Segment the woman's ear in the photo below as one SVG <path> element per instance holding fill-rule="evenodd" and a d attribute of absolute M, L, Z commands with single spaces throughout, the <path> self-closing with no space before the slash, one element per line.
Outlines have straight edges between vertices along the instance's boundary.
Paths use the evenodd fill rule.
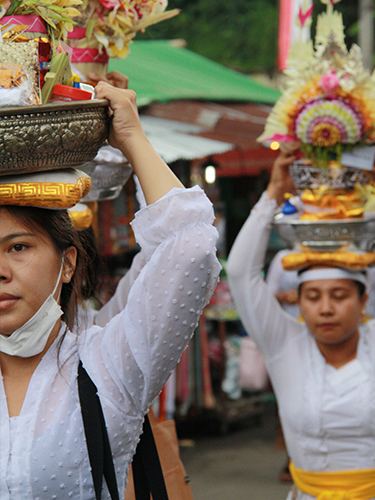
<path fill-rule="evenodd" d="M 361 304 L 362 310 L 366 310 L 365 309 L 368 298 L 368 294 L 365 292 L 361 298 Z"/>
<path fill-rule="evenodd" d="M 62 278 L 63 283 L 68 283 L 70 282 L 75 271 L 77 259 L 77 249 L 73 246 L 72 246 L 65 250 L 63 267 Z"/>

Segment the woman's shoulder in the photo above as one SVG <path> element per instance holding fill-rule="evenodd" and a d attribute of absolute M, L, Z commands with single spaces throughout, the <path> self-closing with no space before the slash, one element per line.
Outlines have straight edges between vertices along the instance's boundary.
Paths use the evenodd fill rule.
<path fill-rule="evenodd" d="M 375 336 L 375 318 L 371 317 L 361 325 L 361 329 L 366 331 L 366 333 L 370 336 Z"/>
<path fill-rule="evenodd" d="M 370 356 L 374 358 L 374 362 L 375 360 L 375 318 L 371 318 L 360 326 L 360 330 L 359 328 L 361 338 L 364 343 L 363 345 L 367 346 L 367 348 L 371 352 Z"/>

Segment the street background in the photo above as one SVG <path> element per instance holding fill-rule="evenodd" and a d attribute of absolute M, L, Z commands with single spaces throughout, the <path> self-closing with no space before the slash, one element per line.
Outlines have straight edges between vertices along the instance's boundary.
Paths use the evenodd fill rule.
<path fill-rule="evenodd" d="M 275 403 L 270 402 L 265 405 L 265 410 L 258 427 L 252 422 L 242 421 L 233 426 L 222 436 L 213 430 L 210 432 L 209 426 L 190 434 L 191 441 L 187 439 L 181 439 L 181 457 L 190 478 L 194 500 L 281 500 L 286 498 L 290 485 L 283 484 L 278 480 L 278 475 L 286 460 L 286 452 L 276 448 L 275 442 L 276 434 L 276 414 Z"/>

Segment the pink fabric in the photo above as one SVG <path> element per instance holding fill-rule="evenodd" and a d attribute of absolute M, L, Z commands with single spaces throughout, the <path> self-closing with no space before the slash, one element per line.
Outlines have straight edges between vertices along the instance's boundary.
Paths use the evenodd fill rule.
<path fill-rule="evenodd" d="M 86 28 L 84 27 L 74 27 L 72 32 L 68 32 L 68 39 L 82 39 L 86 37 Z"/>
<path fill-rule="evenodd" d="M 277 64 L 280 71 L 284 70 L 286 68 L 288 55 L 291 42 L 293 7 L 293 0 L 279 0 L 279 23 L 278 46 L 278 57 Z"/>
<path fill-rule="evenodd" d="M 72 53 L 72 60 L 71 58 L 72 63 L 95 62 L 103 63 L 107 63 L 109 59 L 108 55 L 104 52 L 100 53 L 98 49 L 90 48 L 80 48 L 74 47 Z"/>
<path fill-rule="evenodd" d="M 38 16 L 34 15 L 13 15 L 11 16 L 5 16 L 0 19 L 0 24 L 3 25 L 9 24 L 12 25 L 26 25 L 29 27 L 24 30 L 27 32 L 34 32 L 47 33 L 46 25 L 42 18 Z"/>

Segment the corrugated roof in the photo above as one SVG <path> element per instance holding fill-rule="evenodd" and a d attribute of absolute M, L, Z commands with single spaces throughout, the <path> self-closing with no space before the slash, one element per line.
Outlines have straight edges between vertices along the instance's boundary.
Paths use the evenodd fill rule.
<path fill-rule="evenodd" d="M 146 108 L 141 115 L 167 120 L 184 120 L 183 124 L 178 121 L 179 125 L 194 126 L 203 129 L 198 134 L 202 138 L 233 144 L 234 148 L 222 154 L 212 154 L 212 159 L 219 167 L 217 171 L 217 176 L 239 176 L 246 175 L 255 176 L 265 169 L 270 170 L 278 153 L 262 146 L 256 140 L 263 131 L 265 122 L 269 112 L 269 106 L 244 102 L 218 104 L 214 102 L 191 101 L 187 102 L 180 100 L 167 103 L 154 103 Z"/>
<path fill-rule="evenodd" d="M 129 87 L 137 93 L 137 102 L 139 106 L 144 106 L 154 102 L 165 102 L 178 99 L 186 99 L 220 101 L 241 101 L 274 104 L 281 95 L 278 91 L 256 82 L 252 78 L 228 68 L 187 49 L 174 46 L 168 41 L 159 40 L 155 41 L 136 41 L 130 47 L 131 53 L 124 59 L 109 59 L 109 71 L 116 70 L 129 77 Z"/>
<path fill-rule="evenodd" d="M 202 132 L 202 128 L 196 125 L 165 119 L 152 117 L 152 116 L 141 115 L 141 119 L 142 127 L 151 143 L 166 163 L 171 163 L 180 159 L 189 160 L 204 158 L 211 155 L 223 153 L 233 149 L 234 145 L 230 143 L 195 136 L 190 134 Z"/>

